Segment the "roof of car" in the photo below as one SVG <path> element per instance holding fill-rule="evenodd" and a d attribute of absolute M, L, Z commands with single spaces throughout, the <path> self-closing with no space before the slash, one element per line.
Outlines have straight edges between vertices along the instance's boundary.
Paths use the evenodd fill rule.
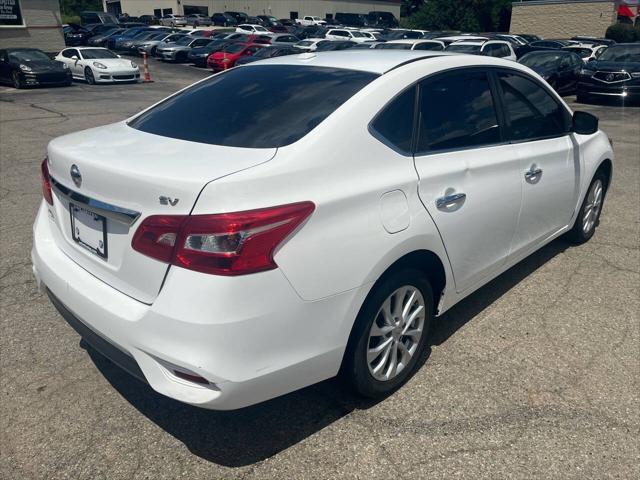
<path fill-rule="evenodd" d="M 442 43 L 442 41 L 434 38 L 435 39 L 403 39 L 391 40 L 384 43 L 397 44 L 413 44 L 427 42 L 431 42 Z"/>
<path fill-rule="evenodd" d="M 273 58 L 261 63 L 292 65 L 307 65 L 319 67 L 328 67 L 364 71 L 381 74 L 393 69 L 405 63 L 423 58 L 441 56 L 451 56 L 462 57 L 462 55 L 443 52 L 439 52 L 404 50 L 359 50 L 349 50 L 322 52 L 312 52 Z"/>

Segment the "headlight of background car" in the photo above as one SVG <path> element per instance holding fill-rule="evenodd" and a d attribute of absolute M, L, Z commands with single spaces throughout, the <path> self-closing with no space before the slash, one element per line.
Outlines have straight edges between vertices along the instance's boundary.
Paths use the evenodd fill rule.
<path fill-rule="evenodd" d="M 584 76 L 591 76 L 596 72 L 592 71 L 594 70 L 584 69 L 585 68 L 581 69 L 580 74 Z"/>
<path fill-rule="evenodd" d="M 63 69 L 68 70 L 69 68 L 69 67 L 66 63 L 62 63 L 62 65 Z"/>
<path fill-rule="evenodd" d="M 107 67 L 103 64 L 99 62 L 93 62 L 93 65 L 98 68 L 102 69 L 106 69 Z"/>
<path fill-rule="evenodd" d="M 19 67 L 22 71 L 27 72 L 31 72 L 32 70 L 29 66 L 22 64 Z"/>
<path fill-rule="evenodd" d="M 138 65 L 133 61 L 131 61 L 131 64 L 132 68 L 136 69 L 137 67 L 138 69 Z"/>

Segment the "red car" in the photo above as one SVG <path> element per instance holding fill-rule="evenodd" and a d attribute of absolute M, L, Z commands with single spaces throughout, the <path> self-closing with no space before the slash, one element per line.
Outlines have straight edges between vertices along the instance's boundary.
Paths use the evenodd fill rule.
<path fill-rule="evenodd" d="M 207 62 L 208 67 L 212 69 L 213 72 L 216 72 L 234 67 L 238 59 L 244 56 L 248 56 L 252 55 L 257 51 L 265 47 L 265 45 L 249 43 L 233 43 L 233 44 L 226 46 L 223 51 L 215 52 L 208 57 Z"/>

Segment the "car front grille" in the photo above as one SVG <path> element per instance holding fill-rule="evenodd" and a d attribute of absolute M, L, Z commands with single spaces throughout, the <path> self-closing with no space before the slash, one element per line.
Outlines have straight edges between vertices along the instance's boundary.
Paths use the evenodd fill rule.
<path fill-rule="evenodd" d="M 130 75 L 112 75 L 112 78 L 116 80 L 132 80 L 136 77 L 132 74 L 128 74 Z"/>
<path fill-rule="evenodd" d="M 631 79 L 631 76 L 626 72 L 617 72 L 597 71 L 593 76 L 593 78 L 603 82 L 610 83 L 620 82 L 625 81 Z"/>

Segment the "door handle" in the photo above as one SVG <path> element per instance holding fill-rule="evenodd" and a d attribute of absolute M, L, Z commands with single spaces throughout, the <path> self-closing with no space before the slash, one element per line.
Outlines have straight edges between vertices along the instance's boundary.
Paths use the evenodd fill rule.
<path fill-rule="evenodd" d="M 461 203 L 466 198 L 466 194 L 462 193 L 454 193 L 456 194 L 451 194 L 441 197 L 436 200 L 436 207 L 439 209 L 447 209 L 453 205 Z"/>
<path fill-rule="evenodd" d="M 525 178 L 528 180 L 532 180 L 540 176 L 543 172 L 543 170 L 537 167 L 533 167 L 525 173 Z"/>

